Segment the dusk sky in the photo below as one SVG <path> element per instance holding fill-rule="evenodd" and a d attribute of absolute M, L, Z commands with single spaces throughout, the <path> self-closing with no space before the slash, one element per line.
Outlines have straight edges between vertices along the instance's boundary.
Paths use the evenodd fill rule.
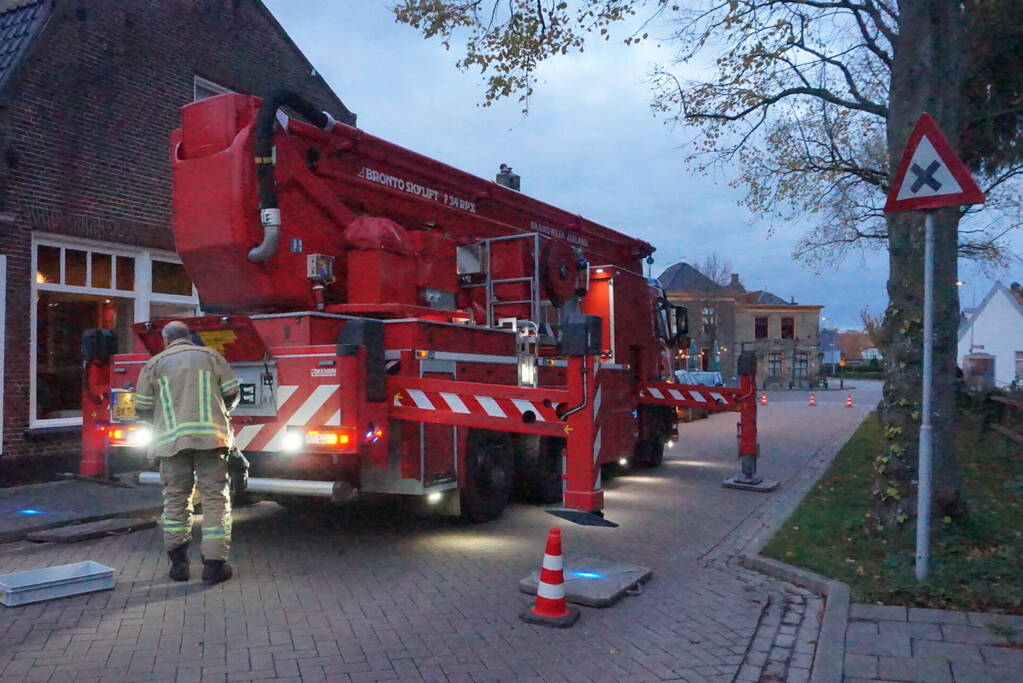
<path fill-rule="evenodd" d="M 543 66 L 528 116 L 522 117 L 520 103 L 510 100 L 488 108 L 479 107 L 484 89 L 481 76 L 456 70 L 457 48 L 447 53 L 437 40 L 426 41 L 409 26 L 396 24 L 386 1 L 264 0 L 280 22 L 368 132 L 482 177 L 493 179 L 501 163 L 509 163 L 522 178 L 522 192 L 655 245 L 654 277 L 680 259 L 697 265 L 713 252 L 730 261 L 748 289 L 767 289 L 784 298 L 807 304 L 823 304 L 827 327 L 860 327 L 859 312 L 864 306 L 879 314 L 886 304 L 887 253 L 880 250 L 851 255 L 836 269 L 817 270 L 791 259 L 790 252 L 809 224 L 784 224 L 769 235 L 769 225 L 736 204 L 743 194 L 727 185 L 735 168 L 722 168 L 712 176 L 702 176 L 683 165 L 684 150 L 694 131 L 666 125 L 650 113 L 651 90 L 647 78 L 653 63 L 670 61 L 672 50 L 652 43 L 636 48 L 613 43 L 590 46 L 584 54 L 565 57 Z M 992 282 L 972 264 L 961 264 L 964 307 L 982 299 Z M 1013 270 L 994 274 L 1005 282 L 1023 279 L 1018 258 Z M 1016 236 L 1017 253 L 1023 252 L 1023 238 Z"/>

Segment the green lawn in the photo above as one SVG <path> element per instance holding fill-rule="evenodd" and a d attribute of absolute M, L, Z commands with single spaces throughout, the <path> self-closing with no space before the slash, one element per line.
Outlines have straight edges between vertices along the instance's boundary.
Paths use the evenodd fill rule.
<path fill-rule="evenodd" d="M 951 523 L 939 518 L 932 521 L 931 578 L 919 584 L 914 577 L 915 528 L 911 525 L 898 533 L 882 535 L 865 525 L 873 479 L 870 463 L 881 447 L 881 427 L 875 413 L 870 415 L 840 452 L 826 474 L 764 550 L 765 555 L 849 583 L 854 601 L 988 611 L 1004 611 L 1023 615 L 1023 454 L 1003 437 L 989 430 L 982 430 L 975 419 L 964 416 L 958 447 L 963 468 L 964 487 L 971 509 L 968 521 Z"/>

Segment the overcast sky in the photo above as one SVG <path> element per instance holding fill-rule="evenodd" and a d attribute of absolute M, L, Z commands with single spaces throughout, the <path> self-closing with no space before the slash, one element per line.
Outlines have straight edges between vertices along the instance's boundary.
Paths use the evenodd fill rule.
<path fill-rule="evenodd" d="M 714 177 L 701 176 L 682 165 L 683 150 L 693 132 L 668 126 L 650 113 L 647 75 L 653 62 L 670 60 L 670 50 L 651 43 L 640 48 L 605 43 L 545 65 L 527 117 L 520 115 L 521 105 L 511 100 L 488 108 L 478 107 L 484 89 L 480 76 L 455 70 L 458 51 L 446 52 L 438 41 L 425 41 L 414 29 L 395 23 L 385 0 L 265 0 L 266 4 L 347 106 L 358 115 L 361 129 L 477 175 L 493 179 L 500 163 L 508 163 L 522 177 L 522 192 L 655 245 L 654 277 L 679 260 L 697 264 L 714 252 L 731 261 L 747 289 L 767 289 L 784 298 L 794 297 L 798 303 L 825 305 L 826 327 L 860 327 L 859 311 L 865 306 L 880 314 L 886 305 L 887 253 L 875 252 L 849 256 L 840 267 L 819 272 L 791 259 L 790 252 L 807 225 L 789 224 L 769 235 L 767 225 L 736 204 L 742 195 L 726 183 L 736 169 L 723 169 Z M 963 305 L 982 299 L 991 283 L 972 266 L 962 265 Z M 1014 275 L 1001 273 L 1002 280 L 1023 280 L 1018 263 Z"/>

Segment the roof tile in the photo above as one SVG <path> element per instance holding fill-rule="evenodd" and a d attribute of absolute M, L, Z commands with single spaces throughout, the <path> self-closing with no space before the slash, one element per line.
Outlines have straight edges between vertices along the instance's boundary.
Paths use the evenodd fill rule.
<path fill-rule="evenodd" d="M 16 68 L 17 64 L 27 51 L 28 47 L 36 36 L 49 13 L 51 2 L 47 0 L 0 0 L 0 86 L 1 88 Z"/>

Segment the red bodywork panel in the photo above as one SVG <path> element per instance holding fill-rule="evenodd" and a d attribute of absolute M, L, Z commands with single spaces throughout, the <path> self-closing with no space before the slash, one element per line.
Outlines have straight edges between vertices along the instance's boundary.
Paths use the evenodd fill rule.
<path fill-rule="evenodd" d="M 261 222 L 254 143 L 259 98 L 229 93 L 185 106 L 182 127 L 172 134 L 175 243 L 208 315 L 186 320 L 197 342 L 215 348 L 234 364 L 245 397 L 232 419 L 239 447 L 253 456 L 254 476 L 343 481 L 365 491 L 414 494 L 466 485 L 466 440 L 471 429 L 495 430 L 538 450 L 536 435 L 548 439 L 545 452 L 563 452 L 563 505 L 591 513 L 603 507 L 600 465 L 634 455 L 638 446 L 670 438 L 679 401 L 650 395 L 680 387 L 663 383 L 671 369 L 663 363 L 668 342 L 658 330 L 657 293 L 642 275 L 642 259 L 654 252 L 648 244 L 342 124 L 327 131 L 279 115 L 272 156 L 258 160 L 265 170 L 271 162 L 280 221 L 279 241 L 262 263 L 251 260 L 248 251 L 267 237 Z M 603 321 L 599 354 L 563 356 L 555 338 L 567 309 L 598 317 Z M 109 386 L 133 388 L 147 354 L 114 357 Z M 747 426 L 740 451 L 755 449 L 755 403 L 744 392 L 724 391 Z M 152 355 L 163 349 L 160 321 L 133 326 L 142 346 Z M 94 417 L 97 432 L 110 416 L 106 395 Z M 525 333 L 497 327 L 509 319 Z M 110 393 L 98 375 L 89 386 Z M 303 447 L 287 448 L 298 436 Z"/>
<path fill-rule="evenodd" d="M 306 254 L 321 253 L 335 257 L 335 281 L 327 286 L 327 303 L 381 302 L 422 305 L 422 288 L 455 292 L 455 247 L 487 238 L 538 232 L 580 249 L 590 262 L 612 263 L 639 273 L 641 260 L 654 251 L 650 245 L 340 123 L 329 133 L 293 119 L 275 135 L 275 171 L 282 226 L 277 252 L 262 264 L 248 261 L 247 251 L 262 240 L 253 152 L 254 122 L 260 99 L 229 93 L 183 107 L 183 127 L 172 135 L 172 161 L 175 188 L 174 225 L 176 248 L 194 281 L 207 311 L 245 313 L 312 309 L 316 303 L 306 278 Z M 369 217 L 385 218 L 397 225 L 397 233 L 374 245 L 357 223 Z M 523 271 L 503 258 L 494 260 L 514 277 Z"/>

